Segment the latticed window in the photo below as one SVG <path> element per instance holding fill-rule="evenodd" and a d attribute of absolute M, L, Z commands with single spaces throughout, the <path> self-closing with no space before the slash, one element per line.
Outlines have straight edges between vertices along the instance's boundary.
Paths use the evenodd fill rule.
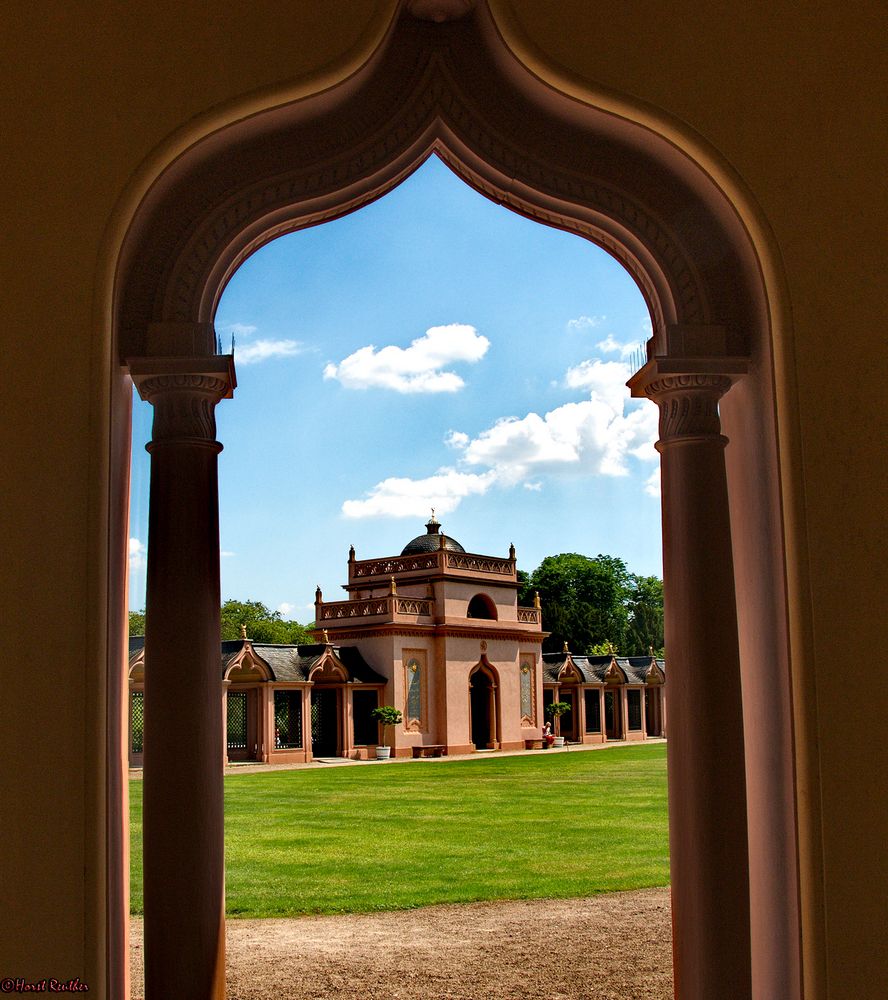
<path fill-rule="evenodd" d="M 247 692 L 228 692 L 227 699 L 227 745 L 229 750 L 241 750 L 247 748 Z"/>
<path fill-rule="evenodd" d="M 142 753 L 144 736 L 144 696 L 142 691 L 133 691 L 131 695 L 130 726 L 130 744 L 132 753 Z"/>
<path fill-rule="evenodd" d="M 302 715 L 302 702 L 303 698 L 301 690 L 274 691 L 275 737 L 275 746 L 282 749 L 303 748 Z"/>
<path fill-rule="evenodd" d="M 628 728 L 634 731 L 641 730 L 641 694 L 640 690 L 634 689 L 628 689 L 627 695 Z"/>
<path fill-rule="evenodd" d="M 601 711 L 599 691 L 594 689 L 585 691 L 585 729 L 587 733 L 597 733 L 601 732 Z"/>

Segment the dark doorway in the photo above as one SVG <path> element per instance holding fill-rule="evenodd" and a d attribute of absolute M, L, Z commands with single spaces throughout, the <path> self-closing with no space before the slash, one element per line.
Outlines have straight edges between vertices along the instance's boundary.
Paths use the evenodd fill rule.
<path fill-rule="evenodd" d="M 471 740 L 474 744 L 476 749 L 487 749 L 494 741 L 493 727 L 494 707 L 494 693 L 491 679 L 484 671 L 478 670 L 470 677 L 471 733 Z"/>
<path fill-rule="evenodd" d="M 616 690 L 607 690 L 605 693 L 605 717 L 606 735 L 608 739 L 615 740 L 622 739 L 623 735 L 622 730 L 622 710 L 620 692 Z"/>
<path fill-rule="evenodd" d="M 585 690 L 585 729 L 586 733 L 601 733 L 601 709 L 599 693 L 597 689 Z"/>
<path fill-rule="evenodd" d="M 378 707 L 378 692 L 374 690 L 354 690 L 353 695 L 353 722 L 354 746 L 377 745 L 379 741 L 379 722 L 371 715 L 372 711 Z"/>
<path fill-rule="evenodd" d="M 312 754 L 316 757 L 324 757 L 337 756 L 339 750 L 337 710 L 337 693 L 335 689 L 315 688 L 311 693 Z"/>
<path fill-rule="evenodd" d="M 645 690 L 645 707 L 646 729 L 647 735 L 653 737 L 662 736 L 660 688 L 650 688 Z"/>

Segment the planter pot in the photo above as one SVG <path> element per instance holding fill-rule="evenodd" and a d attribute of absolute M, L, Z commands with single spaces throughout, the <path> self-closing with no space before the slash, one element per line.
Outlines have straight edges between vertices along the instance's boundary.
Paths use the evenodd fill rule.
<path fill-rule="evenodd" d="M 376 746 L 376 760 L 385 760 L 390 759 L 391 749 L 389 746 Z"/>
<path fill-rule="evenodd" d="M 553 746 L 557 748 L 559 747 L 563 747 L 565 743 L 565 737 L 561 736 L 557 736 L 554 738 L 554 742 Z"/>

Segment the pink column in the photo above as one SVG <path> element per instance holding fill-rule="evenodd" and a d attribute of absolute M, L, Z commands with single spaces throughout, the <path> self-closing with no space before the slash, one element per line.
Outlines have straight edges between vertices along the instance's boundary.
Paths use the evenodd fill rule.
<path fill-rule="evenodd" d="M 215 439 L 215 405 L 231 393 L 236 382 L 230 357 L 200 358 L 150 358 L 130 360 L 130 371 L 141 396 L 154 405 L 149 518 L 145 653 L 145 739 L 143 797 L 145 996 L 148 1000 L 219 1000 L 225 996 L 223 793 L 220 753 L 223 749 L 222 688 L 220 653 L 220 602 L 217 456 L 222 447 Z"/>
<path fill-rule="evenodd" d="M 748 1000 L 751 994 L 747 820 L 740 673 L 731 538 L 724 454 L 727 439 L 721 435 L 717 403 L 746 365 L 737 359 L 706 360 L 654 358 L 629 383 L 634 395 L 650 397 L 660 406 L 660 439 L 656 447 L 661 454 L 666 647 L 671 719 L 668 753 L 670 840 L 674 942 L 675 995 L 678 1000 Z"/>

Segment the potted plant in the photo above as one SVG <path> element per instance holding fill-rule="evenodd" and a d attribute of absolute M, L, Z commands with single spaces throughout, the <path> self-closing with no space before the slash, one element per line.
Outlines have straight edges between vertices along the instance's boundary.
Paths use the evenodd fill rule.
<path fill-rule="evenodd" d="M 399 724 L 402 720 L 402 714 L 400 710 L 392 706 L 381 706 L 372 710 L 371 715 L 375 719 L 383 726 L 383 736 L 384 744 L 386 741 L 386 734 L 389 728 Z M 376 750 L 376 760 L 382 760 L 389 759 L 391 754 L 391 747 L 388 745 L 377 745 Z"/>
<path fill-rule="evenodd" d="M 546 708 L 546 713 L 556 720 L 566 713 L 570 711 L 572 707 L 570 703 L 566 702 L 557 701 L 549 704 Z M 566 739 L 560 735 L 554 737 L 554 747 L 563 747 Z"/>

